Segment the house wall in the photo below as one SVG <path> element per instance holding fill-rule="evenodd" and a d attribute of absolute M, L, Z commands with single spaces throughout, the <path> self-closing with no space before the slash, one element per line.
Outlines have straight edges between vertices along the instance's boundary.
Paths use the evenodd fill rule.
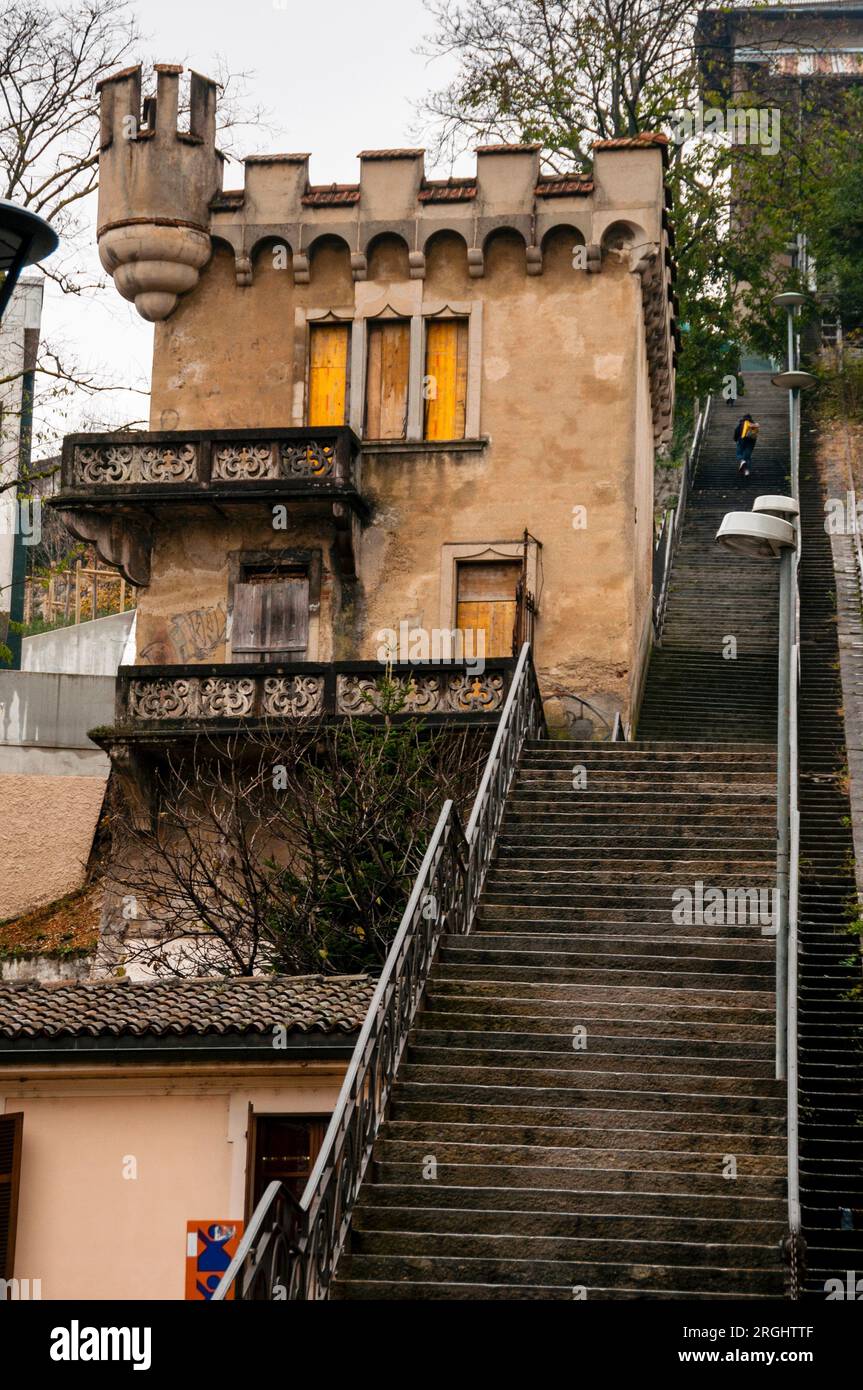
<path fill-rule="evenodd" d="M 574 233 L 564 228 L 546 240 L 542 277 L 526 277 L 522 238 L 503 232 L 488 245 L 483 280 L 469 278 L 465 245 L 456 234 L 444 235 L 429 249 L 425 282 L 410 281 L 397 253 L 371 262 L 369 280 L 353 284 L 347 252 L 325 245 L 312 258 L 310 285 L 294 285 L 290 258 L 277 270 L 270 242 L 258 252 L 251 286 L 235 285 L 233 254 L 218 246 L 198 285 L 155 330 L 151 427 L 185 429 L 302 424 L 305 417 L 306 313 L 331 309 L 352 315 L 372 303 L 421 313 L 451 303 L 481 310 L 481 348 L 474 350 L 474 385 L 479 397 L 479 430 L 458 450 L 430 444 L 363 448 L 362 488 L 373 509 L 372 522 L 359 533 L 359 579 L 353 592 L 340 584 L 331 556 L 334 529 L 326 517 L 292 516 L 289 531 L 273 531 L 271 509 L 263 503 L 223 520 L 210 512 L 159 525 L 149 585 L 139 597 L 138 659 L 145 663 L 230 660 L 227 556 L 238 548 L 320 547 L 324 561 L 318 639 L 310 659 L 374 658 L 383 628 L 397 628 L 402 618 L 424 628 L 453 626 L 446 545 L 520 541 L 525 528 L 542 543 L 540 608 L 535 656 L 544 683 L 587 694 L 609 709 L 628 708 L 649 605 L 653 450 L 639 280 L 623 262 L 609 256 L 600 276 L 573 270 Z M 210 644 L 182 640 L 188 627 L 210 627 Z M 574 525 L 577 507 L 586 508 L 586 526 Z"/>
<path fill-rule="evenodd" d="M 79 1068 L 79 1075 L 23 1080 L 0 1076 L 0 1112 L 23 1111 L 23 1148 L 14 1277 L 41 1280 L 42 1299 L 184 1299 L 186 1228 L 187 1220 L 243 1220 L 245 1197 L 246 1137 L 250 1103 L 259 1113 L 329 1114 L 335 1104 L 344 1070 L 343 1063 L 285 1064 L 269 1071 L 241 1066 L 164 1071 L 144 1065 L 105 1079 Z"/>

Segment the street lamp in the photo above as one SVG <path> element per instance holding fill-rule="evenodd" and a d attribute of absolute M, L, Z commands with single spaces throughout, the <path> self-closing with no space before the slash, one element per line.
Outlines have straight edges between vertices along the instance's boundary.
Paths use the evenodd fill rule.
<path fill-rule="evenodd" d="M 807 296 L 797 291 L 786 291 L 773 296 L 772 304 L 787 311 L 787 370 L 771 376 L 772 385 L 789 391 L 790 474 L 792 491 L 796 497 L 798 490 L 798 470 L 797 466 L 799 446 L 798 424 L 799 420 L 799 391 L 816 385 L 816 379 L 812 374 L 800 370 L 796 358 L 794 323 L 795 311 L 808 301 Z"/>
<path fill-rule="evenodd" d="M 6 200 L 0 200 L 0 320 L 8 304 L 22 269 L 49 256 L 58 248 L 58 236 L 46 221 L 32 212 Z"/>
<path fill-rule="evenodd" d="M 730 550 L 751 559 L 780 561 L 777 741 L 777 853 L 776 868 L 778 903 L 776 930 L 776 1079 L 785 1078 L 788 998 L 787 976 L 790 866 L 790 691 L 795 604 L 794 561 L 796 550 L 795 523 L 800 507 L 794 498 L 765 496 L 755 500 L 752 512 L 731 512 L 724 516 L 715 539 Z"/>

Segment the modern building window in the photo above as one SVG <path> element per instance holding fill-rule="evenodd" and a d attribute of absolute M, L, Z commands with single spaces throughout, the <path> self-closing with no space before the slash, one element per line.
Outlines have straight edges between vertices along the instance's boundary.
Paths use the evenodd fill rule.
<path fill-rule="evenodd" d="M 425 401 L 424 438 L 432 440 L 464 439 L 465 430 L 468 369 L 468 320 L 464 318 L 429 319 L 426 324 L 426 340 L 424 393 Z"/>
<path fill-rule="evenodd" d="M 234 586 L 231 648 L 233 660 L 237 662 L 302 661 L 307 657 L 309 625 L 309 573 L 304 567 L 243 565 L 238 582 Z"/>
<path fill-rule="evenodd" d="M 252 1114 L 250 1118 L 247 1184 L 248 1198 L 247 1220 L 251 1215 L 269 1184 L 275 1180 L 281 1181 L 296 1198 L 300 1197 L 319 1153 L 328 1123 L 328 1117 Z"/>
<path fill-rule="evenodd" d="M 23 1113 L 17 1112 L 0 1116 L 0 1278 L 9 1279 L 13 1277 L 23 1125 Z"/>
<path fill-rule="evenodd" d="M 324 323 L 310 325 L 309 360 L 309 384 L 307 422 L 309 427 L 345 425 L 347 418 L 350 325 Z"/>
<path fill-rule="evenodd" d="M 511 656 L 513 652 L 516 625 L 518 589 L 523 573 L 523 563 L 517 560 L 459 562 L 457 568 L 457 627 L 463 631 L 483 632 L 483 654 L 490 658 Z M 474 651 L 480 650 L 475 636 Z"/>
<path fill-rule="evenodd" d="M 407 429 L 409 371 L 410 359 L 410 326 L 407 320 L 382 320 L 368 323 L 366 380 L 365 437 L 372 439 L 404 439 Z"/>

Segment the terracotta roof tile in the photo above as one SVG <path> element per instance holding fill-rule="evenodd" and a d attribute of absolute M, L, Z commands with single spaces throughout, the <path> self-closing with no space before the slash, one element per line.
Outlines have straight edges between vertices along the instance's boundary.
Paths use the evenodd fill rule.
<path fill-rule="evenodd" d="M 635 148 L 649 146 L 667 146 L 669 142 L 668 136 L 661 132 L 643 131 L 634 136 L 614 138 L 594 141 L 593 149 L 612 149 Z"/>
<path fill-rule="evenodd" d="M 572 173 L 563 175 L 545 176 L 541 178 L 535 189 L 535 196 L 542 197 L 575 196 L 583 196 L 591 194 L 594 190 L 594 183 L 590 176 Z"/>
<path fill-rule="evenodd" d="M 362 1026 L 376 983 L 366 975 L 341 976 L 167 979 L 130 982 L 129 978 L 53 984 L 32 982 L 0 984 L 0 1038 L 81 1036 L 145 1036 L 268 1033 L 278 1024 L 296 1033 L 352 1033 Z"/>
<path fill-rule="evenodd" d="M 335 184 L 326 186 L 312 186 L 301 199 L 303 206 L 327 206 L 354 205 L 359 202 L 360 196 L 359 185 L 342 185 Z"/>
<path fill-rule="evenodd" d="M 468 201 L 477 196 L 477 185 L 474 178 L 451 178 L 442 180 L 428 180 L 424 182 L 418 194 L 418 201 L 422 203 L 430 203 Z"/>
<path fill-rule="evenodd" d="M 402 159 L 417 159 L 425 154 L 424 148 L 390 148 L 377 150 L 364 150 L 359 152 L 358 158 L 369 160 Z"/>
<path fill-rule="evenodd" d="M 537 143 L 501 143 L 476 147 L 475 154 L 488 155 L 537 152 L 543 147 Z"/>

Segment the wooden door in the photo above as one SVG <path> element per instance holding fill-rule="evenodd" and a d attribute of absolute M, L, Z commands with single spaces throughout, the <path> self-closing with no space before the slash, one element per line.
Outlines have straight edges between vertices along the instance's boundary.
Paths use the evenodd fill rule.
<path fill-rule="evenodd" d="M 428 320 L 426 328 L 425 393 L 425 439 L 459 439 L 465 436 L 468 342 L 468 324 L 466 319 Z"/>
<path fill-rule="evenodd" d="M 250 1119 L 247 1171 L 247 1220 L 251 1216 L 267 1187 L 274 1179 L 282 1182 L 299 1200 L 318 1155 L 329 1120 L 323 1116 L 253 1115 Z"/>
<path fill-rule="evenodd" d="M 407 424 L 410 345 L 410 324 L 402 319 L 369 323 L 368 332 L 368 349 L 366 379 L 366 397 L 365 436 L 370 439 L 396 439 L 405 437 Z"/>
<path fill-rule="evenodd" d="M 232 660 L 239 662 L 272 661 L 303 661 L 307 657 L 309 610 L 309 578 L 306 572 L 248 572 L 234 588 L 232 631 Z"/>
<path fill-rule="evenodd" d="M 23 1129 L 23 1112 L 0 1114 L 0 1278 L 9 1279 L 13 1278 Z"/>
<path fill-rule="evenodd" d="M 484 654 L 488 658 L 512 655 L 517 610 L 516 591 L 522 575 L 522 561 L 464 562 L 459 564 L 457 574 L 457 626 L 464 631 L 484 632 Z M 479 652 L 475 639 L 474 651 Z"/>
<path fill-rule="evenodd" d="M 310 344 L 308 426 L 343 426 L 346 422 L 348 383 L 349 339 L 350 329 L 348 325 L 312 324 L 310 330 Z"/>

